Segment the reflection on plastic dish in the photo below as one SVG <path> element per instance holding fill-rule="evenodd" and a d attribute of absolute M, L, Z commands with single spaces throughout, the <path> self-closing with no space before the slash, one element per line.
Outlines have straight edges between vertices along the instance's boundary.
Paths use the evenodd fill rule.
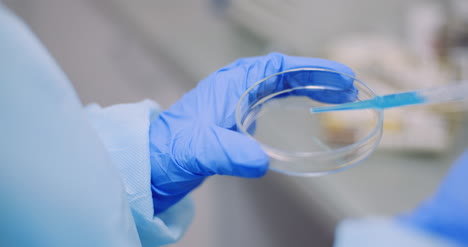
<path fill-rule="evenodd" d="M 256 83 L 241 96 L 236 109 L 236 118 L 238 129 L 245 134 L 250 136 L 260 143 L 262 147 L 271 158 L 270 169 L 286 174 L 298 176 L 318 176 L 341 170 L 358 163 L 368 157 L 378 145 L 382 135 L 383 111 L 370 109 L 342 112 L 311 113 L 309 108 L 330 105 L 325 103 L 328 97 L 339 97 L 340 90 L 330 85 L 343 80 L 352 81 L 359 92 L 356 100 L 363 100 L 372 98 L 377 95 L 364 84 L 351 76 L 334 71 L 315 68 L 302 68 L 282 72 L 267 77 Z"/>

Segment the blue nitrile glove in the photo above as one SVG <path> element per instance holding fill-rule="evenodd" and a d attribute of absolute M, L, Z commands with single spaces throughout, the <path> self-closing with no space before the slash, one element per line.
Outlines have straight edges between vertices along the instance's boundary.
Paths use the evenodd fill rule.
<path fill-rule="evenodd" d="M 468 246 L 468 157 L 468 148 L 457 160 L 441 184 L 434 196 L 433 196 L 419 207 L 408 215 L 403 216 L 401 220 L 405 223 L 457 242 L 463 246 Z"/>
<path fill-rule="evenodd" d="M 316 67 L 334 70 L 352 75 L 352 71 L 344 65 L 328 60 L 287 56 L 277 53 L 273 53 L 266 56 L 240 59 L 229 65 L 219 70 L 200 82 L 198 86 L 183 96 L 180 100 L 167 110 L 163 112 L 150 124 L 150 145 L 152 172 L 152 185 L 155 214 L 163 211 L 178 201 L 202 182 L 206 176 L 217 174 L 251 178 L 262 177 L 266 172 L 269 160 L 258 144 L 252 139 L 236 131 L 235 116 L 235 107 L 243 92 L 256 82 L 269 75 L 289 69 L 305 67 Z M 292 74 L 305 79 L 313 77 L 322 79 L 318 84 L 324 84 L 343 89 L 340 93 L 324 93 L 320 95 L 308 95 L 323 102 L 338 103 L 354 100 L 357 92 L 351 82 L 343 78 L 316 72 Z M 298 83 L 292 78 L 283 78 L 283 83 L 280 87 L 292 86 L 287 82 Z"/>

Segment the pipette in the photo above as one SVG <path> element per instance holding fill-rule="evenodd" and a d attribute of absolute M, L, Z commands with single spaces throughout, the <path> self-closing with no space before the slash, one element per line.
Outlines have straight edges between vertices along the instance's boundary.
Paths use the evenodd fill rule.
<path fill-rule="evenodd" d="M 313 113 L 325 112 L 332 111 L 367 109 L 371 108 L 378 109 L 382 109 L 418 104 L 430 104 L 466 100 L 468 97 L 468 81 L 463 81 L 465 82 L 456 83 L 441 87 L 430 88 L 407 92 L 378 96 L 368 100 L 354 102 L 322 107 L 314 107 L 309 110 Z"/>

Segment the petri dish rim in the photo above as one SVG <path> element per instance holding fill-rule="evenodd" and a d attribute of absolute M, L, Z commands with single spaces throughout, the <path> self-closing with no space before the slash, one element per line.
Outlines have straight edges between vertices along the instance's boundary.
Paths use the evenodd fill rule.
<path fill-rule="evenodd" d="M 378 114 L 378 120 L 376 125 L 369 135 L 350 145 L 334 149 L 317 152 L 298 152 L 284 151 L 259 142 L 262 147 L 269 151 L 273 152 L 277 155 L 292 157 L 304 158 L 336 155 L 340 153 L 345 153 L 358 148 L 366 143 L 375 136 L 382 132 L 382 128 L 384 116 L 382 109 L 374 109 Z M 351 78 L 359 83 L 377 97 L 377 93 L 360 80 L 351 75 L 333 70 L 321 68 L 307 67 L 302 68 L 298 68 L 282 71 L 268 76 L 255 83 L 242 94 L 236 106 L 235 114 L 237 127 L 242 133 L 255 140 L 257 139 L 249 134 L 242 124 L 242 114 L 240 111 L 242 102 L 249 94 L 253 89 L 263 82 L 273 77 L 290 72 L 305 71 L 322 71 L 336 73 Z M 334 87 L 327 87 L 326 90 L 334 90 Z M 381 138 L 381 134 L 377 141 L 378 142 Z M 298 89 L 303 87 L 294 87 Z M 290 91 L 290 89 L 286 89 L 285 91 Z M 323 87 L 322 85 L 317 87 Z"/>

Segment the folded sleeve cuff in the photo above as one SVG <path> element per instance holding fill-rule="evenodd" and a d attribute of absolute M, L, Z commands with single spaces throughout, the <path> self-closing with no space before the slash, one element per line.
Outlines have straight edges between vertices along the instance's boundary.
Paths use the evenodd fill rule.
<path fill-rule="evenodd" d="M 136 103 L 115 105 L 103 108 L 95 103 L 85 107 L 91 122 L 109 153 L 112 161 L 117 167 L 124 185 L 135 222 L 138 230 L 139 236 L 143 246 L 152 246 L 168 244 L 177 241 L 187 229 L 193 217 L 193 206 L 190 198 L 185 198 L 164 212 L 155 216 L 151 188 L 151 172 L 149 148 L 149 129 L 150 123 L 159 113 L 159 107 L 155 102 L 148 100 Z"/>

